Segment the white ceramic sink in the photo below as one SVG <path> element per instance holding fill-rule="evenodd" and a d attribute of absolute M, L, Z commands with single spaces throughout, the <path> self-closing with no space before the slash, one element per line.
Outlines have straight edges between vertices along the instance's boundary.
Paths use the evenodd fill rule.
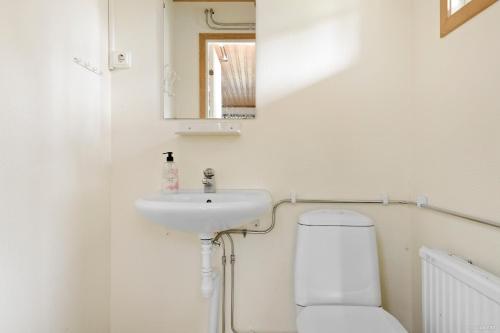
<path fill-rule="evenodd" d="M 266 190 L 223 190 L 216 193 L 205 193 L 198 191 L 183 191 L 171 194 L 155 194 L 144 197 L 136 201 L 136 207 L 142 215 L 152 221 L 173 229 L 206 235 L 238 227 L 255 220 L 267 213 L 271 208 L 271 196 Z"/>

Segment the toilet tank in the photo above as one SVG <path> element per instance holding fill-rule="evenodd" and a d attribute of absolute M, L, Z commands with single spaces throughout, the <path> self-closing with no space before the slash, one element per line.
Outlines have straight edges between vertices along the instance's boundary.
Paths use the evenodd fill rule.
<path fill-rule="evenodd" d="M 297 228 L 296 255 L 295 260 L 295 301 L 298 306 L 325 305 L 333 305 L 337 304 L 348 305 L 381 306 L 381 302 L 377 247 L 373 221 L 368 217 L 354 211 L 329 209 L 308 212 L 300 216 Z"/>

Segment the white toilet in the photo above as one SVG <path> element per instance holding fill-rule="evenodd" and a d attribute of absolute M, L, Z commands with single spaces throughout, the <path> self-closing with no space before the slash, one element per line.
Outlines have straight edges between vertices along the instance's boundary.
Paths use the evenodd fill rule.
<path fill-rule="evenodd" d="M 295 264 L 295 299 L 297 306 L 297 328 L 299 333 L 397 333 L 407 332 L 395 318 L 381 307 L 381 300 L 377 248 L 374 223 L 370 218 L 354 211 L 329 209 L 312 211 L 301 215 L 298 225 Z"/>

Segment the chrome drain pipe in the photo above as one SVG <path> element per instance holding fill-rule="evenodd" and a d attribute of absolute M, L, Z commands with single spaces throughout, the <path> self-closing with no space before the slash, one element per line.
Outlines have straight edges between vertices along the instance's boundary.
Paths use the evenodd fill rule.
<path fill-rule="evenodd" d="M 337 200 L 315 199 L 299 199 L 295 200 L 289 199 L 284 199 L 275 203 L 272 210 L 272 218 L 271 223 L 268 228 L 260 230 L 244 229 L 229 229 L 229 230 L 220 232 L 215 236 L 214 241 L 218 241 L 222 235 L 237 234 L 241 234 L 245 236 L 248 234 L 267 234 L 272 231 L 275 227 L 276 223 L 276 213 L 279 207 L 284 204 L 306 203 L 311 204 L 362 204 L 385 205 L 405 205 L 412 204 L 412 202 L 405 201 L 399 200 L 392 200 L 388 201 L 382 200 Z"/>
<path fill-rule="evenodd" d="M 266 234 L 272 231 L 276 224 L 276 212 L 279 207 L 284 204 L 358 204 L 381 205 L 385 206 L 392 205 L 400 205 L 411 206 L 426 210 L 427 210 L 461 219 L 496 228 L 500 228 L 500 221 L 495 221 L 474 216 L 453 210 L 428 204 L 426 200 L 422 201 L 396 200 L 390 200 L 386 199 L 378 200 L 346 200 L 324 199 L 284 199 L 275 203 L 272 210 L 272 218 L 271 223 L 268 228 L 260 230 L 244 229 L 232 229 L 218 233 L 213 240 L 217 241 L 223 234 L 241 234 L 245 236 L 248 234 Z"/>
<path fill-rule="evenodd" d="M 222 236 L 226 236 L 230 242 L 230 263 L 231 267 L 230 300 L 230 328 L 233 333 L 240 333 L 235 327 L 235 270 L 234 270 L 236 259 L 234 242 L 230 234 L 225 234 L 220 237 L 218 241 L 213 240 L 216 245 L 221 245 L 223 250 L 222 261 L 222 329 L 222 333 L 225 333 L 226 325 L 225 326 L 226 318 L 226 268 L 227 264 L 226 255 L 226 251 L 224 239 Z"/>
<path fill-rule="evenodd" d="M 221 327 L 222 325 L 221 332 L 225 333 L 225 319 L 226 315 L 225 311 L 226 295 L 226 284 L 225 286 L 226 280 L 226 249 L 224 240 L 221 236 L 220 241 L 223 252 L 222 259 L 222 301 L 221 322 Z"/>
<path fill-rule="evenodd" d="M 230 298 L 231 296 L 230 309 L 230 321 L 231 329 L 233 333 L 238 333 L 238 331 L 235 327 L 235 313 L 234 315 L 235 309 L 235 273 L 234 266 L 235 268 L 236 257 L 234 249 L 234 243 L 232 238 L 230 234 L 225 235 L 227 236 L 230 241 L 231 251 L 230 259 L 231 271 L 231 291 Z"/>

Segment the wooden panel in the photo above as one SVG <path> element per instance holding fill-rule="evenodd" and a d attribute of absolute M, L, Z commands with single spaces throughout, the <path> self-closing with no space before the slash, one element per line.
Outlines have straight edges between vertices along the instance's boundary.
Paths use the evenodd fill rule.
<path fill-rule="evenodd" d="M 497 0 L 473 0 L 456 12 L 450 15 L 448 5 L 448 0 L 441 0 L 440 4 L 441 32 L 441 37 L 444 37 L 451 32 L 487 8 L 497 2 Z"/>
<path fill-rule="evenodd" d="M 224 56 L 221 48 L 216 48 L 217 54 L 221 62 L 222 76 L 222 93 L 223 91 L 222 101 L 223 107 L 255 107 L 255 70 L 256 66 L 255 59 L 255 44 L 251 45 L 231 45 L 223 46 L 228 60 L 224 62 Z"/>
<path fill-rule="evenodd" d="M 200 110 L 199 114 L 201 119 L 206 119 L 206 99 L 207 81 L 206 83 L 207 69 L 206 67 L 207 63 L 207 41 L 212 40 L 216 41 L 229 40 L 256 40 L 256 33 L 200 33 L 199 36 L 199 98 Z"/>

